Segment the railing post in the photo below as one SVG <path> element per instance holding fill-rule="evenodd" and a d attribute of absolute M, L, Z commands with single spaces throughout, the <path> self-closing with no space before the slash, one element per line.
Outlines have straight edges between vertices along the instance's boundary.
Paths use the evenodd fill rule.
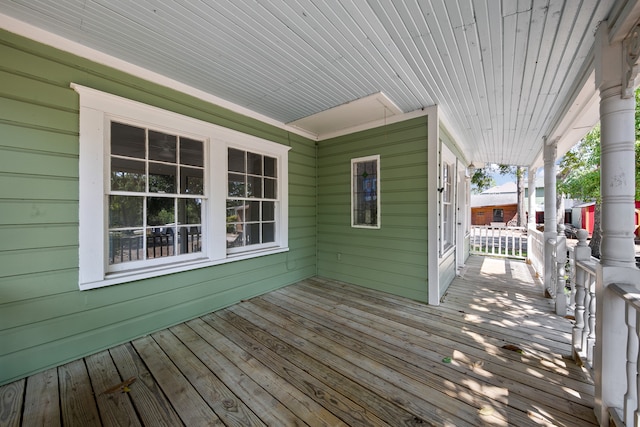
<path fill-rule="evenodd" d="M 556 238 L 556 248 L 555 252 L 556 258 L 556 266 L 557 270 L 556 277 L 556 297 L 555 306 L 557 315 L 565 316 L 567 308 L 567 298 L 565 293 L 566 281 L 565 275 L 566 271 L 567 252 L 566 247 L 566 237 L 564 233 L 565 227 L 563 224 L 558 224 L 557 228 L 558 234 Z"/>
<path fill-rule="evenodd" d="M 555 293 L 557 289 L 556 276 L 557 276 L 556 259 L 556 242 L 555 238 L 550 238 L 545 240 L 545 249 L 544 282 L 545 286 L 548 293 L 551 297 L 555 298 Z"/>
<path fill-rule="evenodd" d="M 585 304 L 587 304 L 587 291 L 585 287 L 586 273 L 584 269 L 579 267 L 579 262 L 586 262 L 590 260 L 591 254 L 591 250 L 587 244 L 588 231 L 581 229 L 577 232 L 578 243 L 573 252 L 574 262 L 576 271 L 574 285 L 576 289 L 575 302 L 575 324 L 573 330 L 572 337 L 574 358 L 577 362 L 580 358 L 579 352 L 585 349 L 584 343 L 585 312 Z"/>

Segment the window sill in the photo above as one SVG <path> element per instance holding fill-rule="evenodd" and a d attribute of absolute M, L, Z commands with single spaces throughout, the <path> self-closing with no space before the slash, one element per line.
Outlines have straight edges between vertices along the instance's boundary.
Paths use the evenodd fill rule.
<path fill-rule="evenodd" d="M 113 273 L 108 273 L 103 280 L 86 283 L 80 283 L 79 290 L 90 290 L 118 284 L 137 281 L 150 278 L 159 277 L 171 274 L 177 273 L 224 264 L 232 262 L 265 256 L 279 253 L 288 252 L 289 247 L 276 247 L 257 251 L 228 255 L 226 259 L 216 260 L 205 258 L 179 263 L 144 269 L 139 269 L 130 271 Z"/>

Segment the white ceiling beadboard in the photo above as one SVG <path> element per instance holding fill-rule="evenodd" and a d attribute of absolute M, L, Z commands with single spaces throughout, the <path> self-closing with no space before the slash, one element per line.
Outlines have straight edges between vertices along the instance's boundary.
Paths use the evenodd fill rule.
<path fill-rule="evenodd" d="M 129 0 L 0 0 L 0 13 L 82 45 L 143 68 L 281 123 L 315 134 L 319 138 L 367 121 L 367 114 L 378 123 L 381 114 L 401 115 L 439 104 L 470 160 L 528 166 L 538 160 L 544 139 L 561 124 L 572 127 L 559 119 L 571 103 L 570 95 L 577 93 L 575 82 L 591 72 L 595 29 L 615 7 L 615 0 L 402 0 L 244 0 L 189 1 Z M 583 91 L 580 99 L 594 100 Z M 583 119 L 579 129 L 590 126 Z M 575 129 L 572 138 L 581 136 Z"/>

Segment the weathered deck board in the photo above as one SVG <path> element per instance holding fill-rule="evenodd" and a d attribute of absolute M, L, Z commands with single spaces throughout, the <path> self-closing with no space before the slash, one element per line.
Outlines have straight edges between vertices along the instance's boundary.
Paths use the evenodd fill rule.
<path fill-rule="evenodd" d="M 312 278 L 207 315 L 0 388 L 0 426 L 55 425 L 123 425 L 328 426 L 341 425 L 370 426 L 585 425 L 596 425 L 593 410 L 593 383 L 584 370 L 569 359 L 572 323 L 553 314 L 553 303 L 543 298 L 542 287 L 533 280 L 527 264 L 512 260 L 471 257 L 464 277 L 455 279 L 439 308 L 368 289 L 321 278 Z M 518 345 L 523 354 L 502 348 L 504 344 Z M 126 389 L 117 387 L 129 378 L 136 378 Z"/>
<path fill-rule="evenodd" d="M 60 412 L 57 369 L 53 368 L 28 377 L 25 395 L 26 396 L 22 424 L 26 426 L 49 426 L 53 427 L 60 426 L 61 421 L 60 416 Z"/>

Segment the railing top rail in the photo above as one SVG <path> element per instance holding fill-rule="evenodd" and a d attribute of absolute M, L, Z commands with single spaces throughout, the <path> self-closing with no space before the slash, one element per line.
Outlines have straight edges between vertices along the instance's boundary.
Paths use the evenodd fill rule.
<path fill-rule="evenodd" d="M 578 260 L 574 263 L 576 264 L 576 268 L 581 268 L 594 275 L 596 274 L 596 268 L 599 261 L 595 258 L 593 257 L 592 256 L 590 260 Z"/>
<path fill-rule="evenodd" d="M 640 290 L 635 286 L 631 284 L 621 283 L 614 283 L 608 286 L 609 290 L 610 289 L 617 295 L 624 300 L 630 305 L 635 308 L 636 311 L 640 311 Z"/>
<path fill-rule="evenodd" d="M 490 225 L 471 225 L 471 228 L 492 228 L 499 229 L 520 230 L 526 230 L 527 228 L 528 227 L 519 226 L 521 227 L 516 226 Z"/>

